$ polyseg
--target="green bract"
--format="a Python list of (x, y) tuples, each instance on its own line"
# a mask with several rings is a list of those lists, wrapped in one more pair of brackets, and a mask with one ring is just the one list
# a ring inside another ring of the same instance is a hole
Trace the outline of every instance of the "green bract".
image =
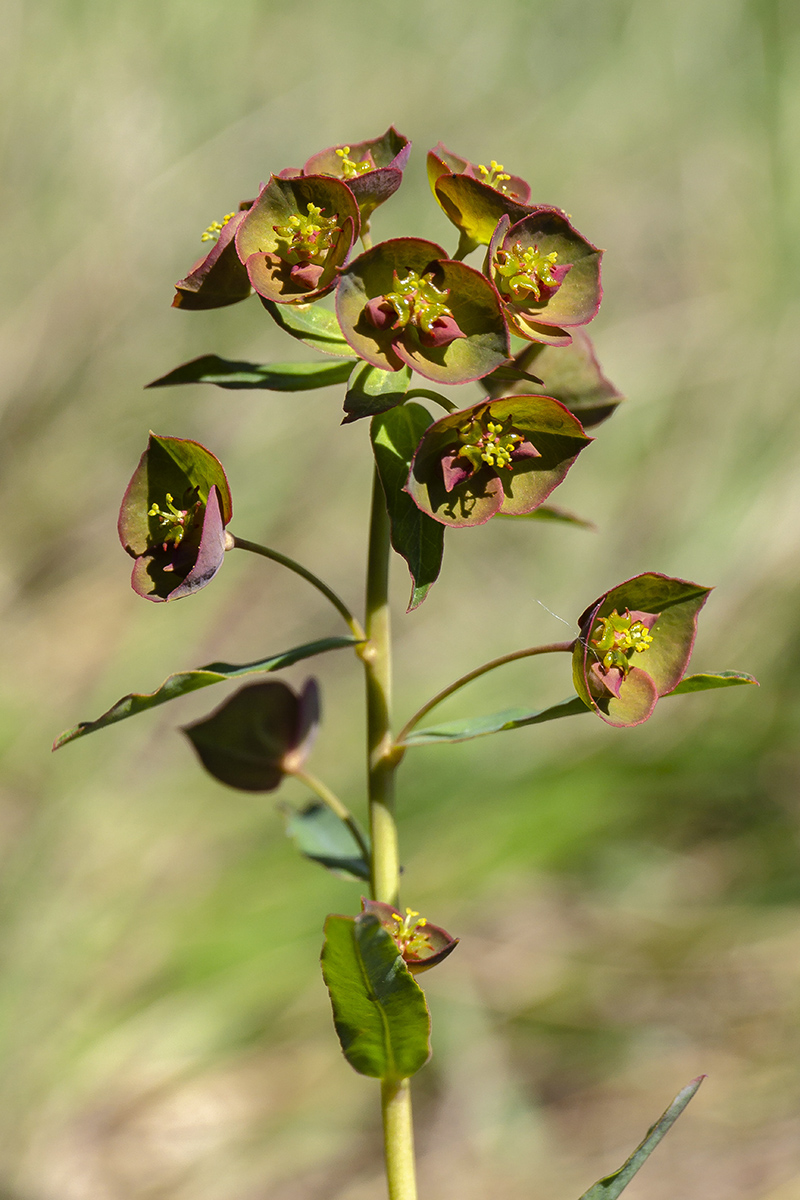
[(413, 459), (406, 489), (418, 507), (443, 524), (461, 527), (483, 524), (496, 514), (524, 514), (540, 506), (563, 479), (580, 451), (591, 441), (578, 419), (554, 398), (541, 396), (521, 395), (477, 404), (434, 422), (423, 435)]
[(186, 277), (177, 283), (173, 306), (191, 310), (200, 310), (226, 306), (247, 298), (252, 291), (248, 275), (236, 252), (235, 235), (245, 216), (245, 211), (252, 202), (243, 202), (238, 212), (227, 214), (222, 222), (214, 222), (202, 236), (202, 241), (213, 241), (213, 245), (207, 254), (198, 260)]
[(685, 674), (695, 640), (697, 617), (712, 589), (656, 573), (647, 573), (633, 578), (607, 592), (586, 609), (579, 619), (580, 633), (573, 652), (573, 678), (580, 698), (608, 723), (620, 727), (638, 725), (650, 717), (658, 699), (674, 690)]
[(222, 564), (226, 545), (225, 528), (232, 516), (231, 496), (223, 468), (215, 456), (196, 441), (152, 435), (127, 488), (119, 514), (118, 531), (123, 547), (135, 560), (131, 581), (133, 589), (140, 595), (154, 601), (173, 600), (191, 594), (208, 583)]
[(447, 384), (460, 384), (483, 377), (507, 361), (510, 352), (506, 325), (496, 290), (481, 273), (459, 262), (448, 260), (445, 251), (435, 243), (415, 238), (400, 238), (381, 243), (354, 260), (342, 273), (336, 295), (336, 312), (345, 338), (360, 357), (383, 370), (396, 371), (407, 365), (428, 379)]
[(575, 329), (572, 333), (572, 343), (564, 347), (552, 346), (542, 343), (531, 343), (515, 356), (513, 363), (520, 371), (532, 372), (541, 377), (542, 385), (533, 387), (525, 379), (509, 384), (503, 377), (504, 369), (483, 379), (480, 383), (493, 398), (518, 392), (540, 391), (557, 399), (579, 418), (585, 428), (597, 425), (609, 417), (624, 397), (603, 374), (591, 340), (585, 330)]
[(399, 188), (411, 148), (411, 142), (391, 126), (382, 136), (357, 143), (336, 145), (313, 155), (305, 164), (302, 175), (316, 174), (333, 176), (345, 180), (358, 201), (362, 221), (368, 223), (372, 212)]
[(236, 232), (236, 247), (253, 287), (263, 297), (278, 303), (304, 303), (323, 295), (332, 288), (338, 268), (344, 263), (359, 232), (360, 220), (357, 201), (349, 187), (341, 181), (320, 175), (284, 179), (272, 175)]
[(482, 164), (475, 164), (448, 151), (440, 141), (427, 155), (428, 178), (434, 195), (445, 213), (462, 234), (458, 252), (462, 256), (481, 244), (488, 245), (498, 221), (504, 215), (516, 222), (531, 211), (529, 185), (522, 179), (505, 172), (503, 166), (492, 160), (488, 168)]
[(191, 741), (204, 767), (219, 781), (236, 789), (255, 792), (276, 790), (285, 775), (301, 770), (313, 742), (319, 723), (320, 711), (318, 686), (314, 679), (309, 679), (299, 694), (277, 679), (246, 685), (229, 698), (208, 717), (184, 727), (183, 731)]
[(568, 328), (588, 323), (597, 313), (601, 300), (600, 266), (603, 252), (589, 242), (574, 229), (565, 213), (558, 209), (541, 207), (513, 225), (508, 216), (501, 217), (492, 235), (485, 261), (485, 271), (497, 288), (512, 331), (529, 340), (567, 346), (572, 338)]

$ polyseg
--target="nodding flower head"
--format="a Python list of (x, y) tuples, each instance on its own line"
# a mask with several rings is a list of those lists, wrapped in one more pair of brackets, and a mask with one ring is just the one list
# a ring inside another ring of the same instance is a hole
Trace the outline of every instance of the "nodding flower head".
[(381, 243), (357, 258), (342, 272), (337, 291), (337, 313), (344, 336), (359, 356), (380, 369), (394, 371), (406, 365), (429, 379), (444, 383), (461, 383), (480, 378), (508, 360), (510, 346), (498, 294), (483, 274), (462, 263), (448, 260), (444, 250), (434, 243), (414, 238), (400, 238)]
[(350, 188), (343, 181), (319, 175), (285, 178), (271, 176), (236, 233), (237, 252), (246, 269), (251, 284), (261, 297), (277, 303), (308, 303), (330, 291), (334, 285), (338, 270), (346, 260), (360, 229), (359, 206)]
[(578, 695), (607, 723), (621, 727), (637, 725), (649, 718), (658, 699), (676, 688), (686, 671), (695, 639), (697, 618), (710, 592), (710, 588), (649, 572), (633, 578), (606, 593), (585, 610), (579, 620), (580, 634), (573, 651), (573, 674)]
[(500, 219), (491, 237), (484, 269), (496, 286), (502, 301), (506, 317), (513, 332), (531, 341), (567, 346), (571, 340), (570, 329), (587, 323), (597, 314), (602, 295), (600, 272), (602, 253), (575, 230), (566, 214), (556, 208), (539, 208), (513, 225), (507, 215)]
[(148, 445), (127, 488), (119, 515), (118, 530), (123, 547), (135, 560), (132, 576), (132, 587), (139, 595), (154, 601), (169, 601), (189, 595), (205, 586), (218, 571), (229, 543), (224, 530), (232, 515), (231, 496), (223, 469), (216, 457), (197, 442), (151, 434)]
[(388, 904), (362, 898), (362, 911), (371, 913), (378, 917), (383, 927), (394, 939), (401, 957), (412, 974), (418, 974), (438, 964), (454, 950), (459, 941), (440, 927), (431, 924), (417, 912), (407, 907), (402, 915), (399, 910)]
[(498, 513), (519, 515), (535, 510), (562, 480), (579, 453), (590, 441), (579, 420), (554, 398), (545, 396), (519, 395), (480, 403), (443, 417), (428, 427), (413, 457), (406, 489), (417, 506), (442, 524), (460, 527), (482, 524)]

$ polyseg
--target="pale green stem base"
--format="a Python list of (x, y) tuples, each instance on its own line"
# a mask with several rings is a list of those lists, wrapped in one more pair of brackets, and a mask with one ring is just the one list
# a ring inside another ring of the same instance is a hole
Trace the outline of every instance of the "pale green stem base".
[(416, 1200), (417, 1194), (415, 1170), (413, 1130), (411, 1107), (410, 1080), (406, 1079), (398, 1082), (382, 1081), (381, 1092), (386, 1168), (389, 1200)]

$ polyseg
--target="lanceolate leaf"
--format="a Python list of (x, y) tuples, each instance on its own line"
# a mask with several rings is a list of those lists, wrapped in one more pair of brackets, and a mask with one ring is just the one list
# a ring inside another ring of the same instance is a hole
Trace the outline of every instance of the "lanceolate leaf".
[(293, 337), (316, 349), (328, 354), (341, 357), (356, 358), (355, 353), (343, 336), (337, 318), (333, 312), (318, 305), (307, 308), (300, 308), (287, 305), (280, 305), (262, 298), (263, 306), (281, 328)]
[(326, 919), (322, 963), (323, 975), (331, 997), (335, 1027), (346, 1059), (355, 1070), (367, 1076), (395, 1081), (412, 1076), (425, 1064), (430, 1054), (430, 1019), (423, 993), (410, 974), (393, 939), (383, 928), (377, 916), (363, 913), (355, 918), (332, 915)]
[(600, 1180), (581, 1196), (579, 1200), (616, 1200), (675, 1122), (698, 1090), (705, 1076), (700, 1076), (682, 1090), (661, 1117), (650, 1129), (644, 1139), (619, 1170)]
[(190, 361), (145, 386), (152, 388), (191, 383), (213, 384), (226, 389), (260, 389), (286, 392), (303, 391), (346, 382), (353, 368), (352, 362), (328, 362), (261, 364), (225, 360), (211, 353)]
[[(460, 742), (494, 733), (542, 723), (563, 717), (592, 711), (579, 697), (575, 696), (543, 710), (531, 711), (519, 708), (506, 710), (485, 716), (463, 719), (411, 731), (399, 745), (407, 747)], [(746, 684), (758, 684), (757, 680), (745, 673), (719, 672), (688, 676), (667, 696)]]
[(444, 549), (444, 526), (423, 513), (404, 490), (413, 456), (423, 434), (432, 421), (431, 414), (420, 404), (406, 403), (372, 419), (371, 435), (376, 464), (386, 498), (390, 521), (392, 546), (408, 563), (412, 581), (412, 590), (408, 611), (412, 611), (422, 603), (439, 575)]
[(400, 744), (407, 747), (466, 741), (497, 732), (513, 729), (592, 711), (576, 696), (543, 710), (533, 711), (520, 708), (506, 710), (486, 716), (464, 719), (411, 731)]
[(288, 651), (246, 664), (215, 662), (200, 668), (170, 675), (157, 690), (151, 693), (126, 695), (94, 721), (82, 722), (59, 736), (53, 746), (54, 750), (87, 734), (207, 686), (246, 675), (272, 672), (290, 666), (299, 661), (327, 651), (355, 645), (357, 640), (349, 635), (323, 639), (296, 647)]
[(518, 514), (508, 513), (495, 514), (501, 519), (524, 520), (536, 520), (550, 522), (567, 523), (591, 530), (597, 530), (594, 523), (558, 506), (552, 505), (542, 505), (530, 512)]
[(673, 695), (747, 684), (752, 684), (759, 686), (758, 681), (752, 676), (746, 673), (727, 671), (715, 673), (700, 673), (686, 677), (667, 695)]
[(343, 821), (324, 804), (313, 801), (299, 810), (286, 805), (282, 808), (286, 823), (286, 833), (305, 857), (331, 870), (334, 874), (360, 882), (369, 881), (370, 870), (351, 831)]
[(409, 367), (404, 367), (397, 371), (385, 371), (364, 361), (357, 367), (350, 380), (344, 403), (345, 417), (342, 424), (351, 423), (363, 418), (385, 412), (401, 403), (408, 389), (412, 373)]

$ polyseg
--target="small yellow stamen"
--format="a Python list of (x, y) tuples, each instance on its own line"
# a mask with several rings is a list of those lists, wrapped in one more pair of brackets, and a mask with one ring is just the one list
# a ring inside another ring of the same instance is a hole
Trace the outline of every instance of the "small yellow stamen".
[(223, 228), (236, 214), (234, 211), (225, 215), (221, 222), (215, 221), (208, 226), (201, 236), (201, 241), (204, 242), (212, 240), (216, 241)]
[(498, 164), (495, 160), (491, 160), (489, 168), (482, 164), (478, 164), (478, 170), (484, 178), (481, 181), (501, 192), (505, 192), (506, 190), (503, 184), (511, 179), (510, 174), (504, 172), (504, 168), (502, 164)]
[(349, 158), (351, 146), (344, 146), (336, 149), (335, 153), (341, 159), (342, 174), (345, 179), (352, 178), (364, 173), (373, 169), (371, 165), (368, 161), (355, 161)]

